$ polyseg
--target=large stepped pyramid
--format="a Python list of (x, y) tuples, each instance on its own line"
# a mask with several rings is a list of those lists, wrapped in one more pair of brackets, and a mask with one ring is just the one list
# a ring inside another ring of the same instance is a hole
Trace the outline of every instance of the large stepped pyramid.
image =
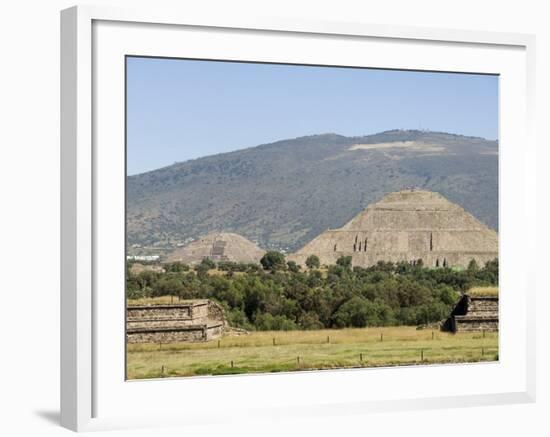
[(308, 256), (317, 254), (322, 264), (331, 265), (341, 256), (352, 256), (352, 265), (366, 267), (376, 264), (378, 261), (415, 262), (421, 259), (424, 266), (435, 267), (466, 267), (473, 258), (480, 266), (498, 257), (498, 237), (496, 232), (489, 228), (459, 206), (449, 201), (438, 193), (416, 189), (408, 189), (386, 195), (379, 201), (370, 205), (340, 229), (328, 229), (288, 258), (303, 266)]

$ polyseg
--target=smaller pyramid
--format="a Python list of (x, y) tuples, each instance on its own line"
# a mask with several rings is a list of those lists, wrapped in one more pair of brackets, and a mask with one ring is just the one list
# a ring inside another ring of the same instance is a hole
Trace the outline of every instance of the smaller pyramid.
[(388, 194), (369, 206), (341, 228), (325, 231), (288, 258), (303, 266), (308, 256), (315, 255), (320, 258), (321, 264), (332, 266), (340, 256), (351, 256), (353, 266), (370, 267), (379, 261), (406, 262), (414, 263), (421, 259), (424, 266), (433, 267), (466, 267), (473, 258), (480, 266), (498, 257), (498, 237), (496, 232), (489, 228), (459, 206), (451, 202), (438, 193), (416, 189), (410, 189)]
[(201, 237), (182, 248), (176, 250), (167, 256), (167, 261), (172, 262), (177, 261), (192, 265), (200, 263), (204, 259), (210, 259), (216, 262), (223, 261), (246, 263), (258, 263), (265, 252), (251, 241), (235, 233), (221, 232), (214, 232)]

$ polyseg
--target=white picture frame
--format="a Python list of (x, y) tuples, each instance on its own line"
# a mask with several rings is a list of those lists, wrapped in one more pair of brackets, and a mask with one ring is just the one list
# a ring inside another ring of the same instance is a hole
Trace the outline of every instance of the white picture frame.
[[(534, 273), (522, 253), (533, 253), (536, 240), (535, 218), (526, 211), (535, 206), (534, 77), (535, 38), (531, 35), (376, 25), (361, 23), (314, 22), (267, 18), (246, 18), (228, 22), (224, 17), (191, 15), (185, 11), (129, 10), (104, 7), (80, 6), (61, 11), (61, 421), (63, 426), (77, 431), (130, 427), (175, 425), (237, 421), (253, 414), (256, 421), (272, 417), (318, 415), (529, 402), (535, 400), (535, 328)], [(436, 71), (484, 72), (501, 75), (500, 114), (500, 168), (501, 338), (499, 362), (475, 365), (303, 372), (292, 374), (189, 378), (133, 382), (124, 380), (123, 360), (124, 290), (121, 250), (123, 243), (124, 197), (123, 120), (123, 57), (128, 54), (165, 56), (350, 65)], [(206, 413), (192, 407), (215, 393), (221, 404)], [(239, 410), (230, 409), (227, 402), (238, 398)], [(192, 49), (181, 43), (193, 39)], [(120, 292), (105, 293), (107, 289), (120, 288)], [(370, 60), (358, 58), (367, 52)], [(287, 396), (290, 390), (301, 396)]]

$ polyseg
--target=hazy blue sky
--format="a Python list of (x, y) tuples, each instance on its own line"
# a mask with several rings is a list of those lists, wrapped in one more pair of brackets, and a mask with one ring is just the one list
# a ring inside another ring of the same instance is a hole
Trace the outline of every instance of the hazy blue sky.
[(348, 136), (359, 136), (397, 128), (412, 129), (425, 129), (498, 139), (498, 80), (495, 76), (301, 66), (141, 58), (127, 58), (127, 144), (128, 174), (135, 174), (190, 159), (300, 136), (332, 132)]

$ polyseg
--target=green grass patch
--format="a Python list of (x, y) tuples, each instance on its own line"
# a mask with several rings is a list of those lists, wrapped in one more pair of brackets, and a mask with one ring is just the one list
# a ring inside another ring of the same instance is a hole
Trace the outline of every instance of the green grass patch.
[(414, 327), (376, 328), (282, 332), (278, 331), (255, 332), (248, 335), (222, 338), (218, 346), (217, 340), (208, 343), (148, 344), (129, 344), (127, 348), (128, 379), (137, 379), (182, 376), (242, 374), (331, 369), (445, 363), (459, 363), (498, 360), (498, 333), (486, 333), (485, 337), (475, 333), (463, 333), (453, 334), (427, 330), (418, 330)]

